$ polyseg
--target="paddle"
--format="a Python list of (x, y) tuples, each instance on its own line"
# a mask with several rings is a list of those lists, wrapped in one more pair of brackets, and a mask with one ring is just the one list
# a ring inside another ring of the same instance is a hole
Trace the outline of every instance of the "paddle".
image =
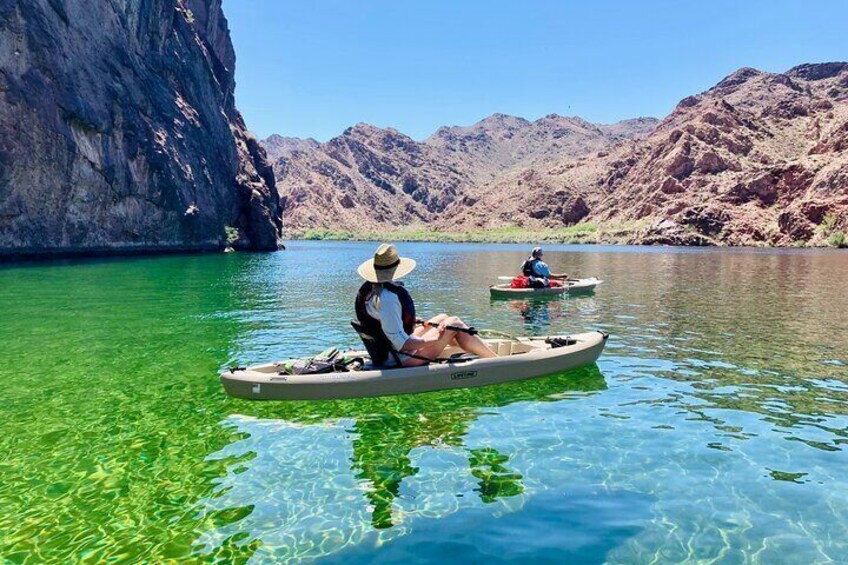
[[(444, 327), (448, 330), (459, 332), (466, 333), (470, 335), (476, 335), (480, 332), (473, 327), (464, 328), (462, 327), (451, 325), (447, 325)], [(416, 322), (426, 327), (437, 327), (437, 325), (429, 323), (429, 322), (422, 319), (417, 319)]]
[[(511, 281), (516, 277), (512, 276), (497, 276), (498, 280), (509, 281)], [(566, 280), (569, 282), (578, 282), (582, 279), (572, 279), (570, 278)]]

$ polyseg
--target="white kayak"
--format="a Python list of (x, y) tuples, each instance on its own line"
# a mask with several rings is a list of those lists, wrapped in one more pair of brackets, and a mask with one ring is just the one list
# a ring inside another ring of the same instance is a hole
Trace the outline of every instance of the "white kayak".
[[(447, 389), (476, 387), (529, 379), (561, 372), (593, 363), (598, 359), (606, 343), (607, 334), (597, 331), (565, 336), (484, 339), (500, 357), (483, 359), (458, 360), (406, 368), (374, 368), (367, 364), (367, 351), (353, 351), (345, 353), (349, 357), (359, 356), (366, 360), (366, 364), (357, 370), (315, 374), (288, 375), (283, 368), (287, 362), (271, 363), (224, 371), (220, 377), (226, 392), (233, 397), (258, 400), (318, 400), (381, 396), (427, 392)], [(461, 351), (455, 348), (447, 348), (443, 354), (444, 360)]]
[(595, 288), (604, 281), (596, 278), (588, 278), (586, 279), (579, 279), (569, 280), (562, 286), (558, 286), (546, 288), (512, 288), (510, 284), (502, 284), (490, 286), (490, 294), (494, 297), (519, 297), (524, 298), (538, 296), (550, 296), (566, 294), (574, 295), (577, 294), (594, 292)]

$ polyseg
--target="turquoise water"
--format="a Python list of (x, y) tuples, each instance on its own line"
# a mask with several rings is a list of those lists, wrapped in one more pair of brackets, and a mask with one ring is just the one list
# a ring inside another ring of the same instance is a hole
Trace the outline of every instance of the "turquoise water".
[(250, 363), (311, 353), (332, 345), (355, 345), (349, 326), (356, 265), (374, 251), (371, 243), (293, 243), (286, 252), (81, 261), (0, 267), (0, 335), (6, 354), (0, 372), (5, 397), (0, 410), (0, 557), (11, 563), (126, 562), (389, 562), (466, 561), (809, 563), (848, 562), (848, 485), (845, 450), (848, 439), (848, 254), (833, 251), (711, 250), (597, 247), (546, 247), (546, 259), (557, 269), (607, 280), (593, 295), (532, 302), (490, 300), (485, 286), (516, 269), (527, 250), (509, 245), (401, 244), (401, 252), (420, 261), (407, 283), (422, 313), (455, 312), (477, 326), (536, 335), (602, 329), (612, 336), (597, 366), (541, 379), (494, 387), (399, 397), (315, 403), (254, 403), (226, 398), (215, 373), (230, 362)]

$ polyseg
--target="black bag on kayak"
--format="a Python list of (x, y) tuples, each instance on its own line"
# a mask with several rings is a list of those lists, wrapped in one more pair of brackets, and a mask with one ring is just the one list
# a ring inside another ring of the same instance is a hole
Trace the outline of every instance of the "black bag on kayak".
[(331, 347), (315, 356), (293, 360), (282, 365), (280, 373), (292, 375), (315, 374), (335, 372), (344, 372), (358, 369), (363, 363), (363, 359), (356, 357), (346, 357), (338, 347)]

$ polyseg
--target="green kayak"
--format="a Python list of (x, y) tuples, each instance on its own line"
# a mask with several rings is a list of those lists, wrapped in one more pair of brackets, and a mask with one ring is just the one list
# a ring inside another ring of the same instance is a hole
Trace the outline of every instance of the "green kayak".
[(524, 298), (538, 296), (552, 296), (566, 294), (575, 294), (592, 293), (598, 285), (602, 283), (602, 280), (595, 278), (589, 278), (585, 279), (580, 279), (568, 280), (564, 286), (558, 286), (546, 288), (512, 288), (510, 284), (501, 284), (490, 286), (490, 293), (492, 297), (505, 297)]

